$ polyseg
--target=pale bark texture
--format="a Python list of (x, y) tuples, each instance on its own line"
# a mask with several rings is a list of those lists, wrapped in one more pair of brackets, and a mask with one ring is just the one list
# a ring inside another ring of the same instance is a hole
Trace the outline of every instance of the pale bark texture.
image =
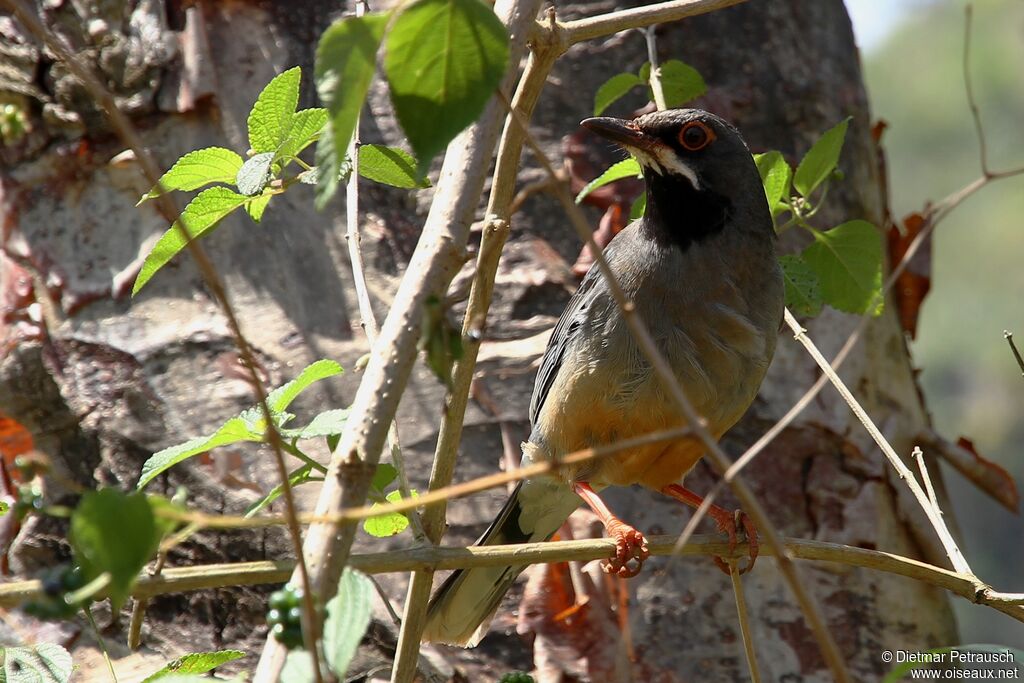
[[(0, 93), (15, 93), (27, 107), (34, 130), (19, 145), (0, 148), (5, 333), (11, 341), (0, 364), (0, 411), (28, 426), (59, 472), (83, 484), (133, 485), (150, 452), (204, 433), (252, 402), (225, 325), (186, 258), (161, 272), (133, 302), (123, 295), (120, 276), (168, 223), (149, 206), (133, 207), (145, 188), (131, 160), (110, 160), (123, 148), (80, 90), (10, 21), (0, 16)], [(47, 2), (47, 20), (106, 78), (165, 167), (185, 151), (213, 144), (246, 151), (245, 117), (260, 88), (275, 74), (297, 63), (305, 68), (302, 106), (314, 105), (311, 64), (316, 37), (340, 7), (328, 2), (180, 3), (118, 1), (96, 4)], [(795, 162), (820, 133), (848, 115), (853, 118), (840, 166), (846, 177), (830, 193), (820, 226), (860, 217), (882, 226), (887, 210), (851, 26), (841, 1), (762, 0), (658, 29), (659, 57), (680, 59), (700, 70), (711, 89), (696, 103), (735, 122), (754, 151), (778, 149)], [(601, 605), (609, 593), (599, 589), (574, 630), (553, 622), (533, 598), (518, 619), (541, 635), (515, 634), (522, 587), (511, 592), (481, 647), (476, 651), (430, 650), (441, 680), (460, 672), (484, 681), (538, 664), (546, 680), (691, 681), (748, 681), (729, 580), (708, 559), (655, 559), (625, 587), (628, 630)], [(234, 215), (205, 242), (272, 383), (279, 385), (316, 357), (334, 357), (349, 371), (340, 381), (326, 382), (297, 405), (304, 412), (348, 405), (360, 377), (354, 363), (366, 351), (345, 252), (340, 202), (323, 214), (313, 211), (311, 193), (300, 187), (272, 201), (260, 226)], [(843, 402), (829, 388), (746, 470), (747, 478), (783, 534), (885, 550), (946, 565), (923, 516)], [(513, 446), (528, 435), (527, 412), (541, 333), (552, 326), (577, 282), (570, 270), (580, 247), (554, 197), (540, 192), (525, 202), (505, 249), (479, 368), (500, 415), (470, 404), (457, 479), (466, 480), (501, 467), (503, 438)], [(920, 650), (958, 642), (946, 595), (909, 580), (863, 570), (801, 564), (856, 680), (877, 681), (888, 668), (879, 658), (882, 650)], [(872, 326), (840, 372), (902, 455), (927, 422), (896, 316), (888, 309)], [(240, 645), (255, 656), (263, 635), (261, 594), (241, 589), (154, 600), (145, 643), (171, 658), (186, 651)], [(577, 132), (599, 84), (617, 72), (637, 69), (647, 58), (643, 36), (629, 33), (575, 47), (555, 66), (532, 127), (553, 160), (565, 158), (563, 137)], [(830, 680), (817, 646), (769, 558), (744, 579), (763, 680), (792, 683)], [(418, 195), (364, 183), (363, 243), (370, 287), (380, 318), (408, 260), (429, 202), (429, 191)], [(233, 465), (231, 453), (177, 468), (153, 485), (166, 494), (185, 483), (195, 504), (236, 513), (261, 489), (274, 484), (269, 454), (252, 449)], [(782, 415), (818, 376), (812, 360), (785, 333), (757, 403), (723, 443), (734, 457)], [(399, 425), (414, 487), (425, 488), (445, 391), (421, 362), (402, 402)], [(209, 534), (171, 557), (177, 563), (281, 556), (289, 551), (281, 533)], [(690, 510), (646, 490), (609, 491), (611, 508), (642, 530), (662, 534), (682, 530)], [(23, 529), (14, 548), (13, 567), (24, 574), (67, 554), (59, 524), (32, 522)], [(493, 491), (450, 505), (448, 544), (471, 543), (496, 511), (505, 491)], [(363, 140), (401, 143), (385, 91), (376, 86), (364, 115)], [(805, 324), (825, 354), (835, 354), (858, 319), (829, 310)], [(386, 663), (395, 628), (382, 612), (352, 674)], [(566, 19), (611, 10), (615, 2), (559, 6)], [(548, 595), (565, 574), (537, 568), (531, 581)], [(686, 484), (701, 493), (715, 482), (707, 467), (700, 464)], [(403, 599), (405, 576), (382, 578), (394, 602)], [(585, 153), (613, 161), (606, 144), (584, 138)], [(645, 99), (638, 93), (608, 112), (626, 116)], [(56, 480), (46, 492), (55, 502), (74, 500)], [(522, 183), (543, 178), (526, 155)], [(44, 323), (34, 324), (27, 305), (42, 301)], [(388, 541), (389, 548), (411, 542), (407, 534)], [(798, 248), (796, 236), (786, 236), (783, 251)], [(383, 547), (363, 535), (361, 548)], [(581, 516), (575, 533), (589, 532)]]

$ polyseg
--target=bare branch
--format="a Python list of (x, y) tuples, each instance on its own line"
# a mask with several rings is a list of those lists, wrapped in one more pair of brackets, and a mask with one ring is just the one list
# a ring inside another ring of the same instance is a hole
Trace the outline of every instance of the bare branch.
[[(737, 615), (746, 658), (752, 683), (761, 683), (761, 677), (757, 661), (753, 638), (750, 627), (748, 614), (742, 582), (742, 578), (735, 560), (729, 561), (730, 577), (737, 608)], [(673, 551), (677, 550), (674, 545)]]
[(964, 36), (964, 43), (962, 59), (962, 67), (965, 91), (979, 145), (979, 155), (982, 172), (986, 178), (990, 173), (987, 158), (987, 145), (980, 115), (980, 111), (973, 93), (972, 80), (969, 65), (973, 12), (973, 3), (967, 3), (965, 7)]
[(787, 308), (784, 320), (794, 333), (795, 337), (807, 350), (885, 455), (900, 477), (905, 481), (924, 511), (939, 537), (954, 568), (960, 573), (973, 576), (973, 572), (944, 522), (917, 481), (913, 474), (881, 433), (839, 376), (831, 367)]
[(667, 107), (661, 77), (661, 68), (657, 57), (656, 36), (656, 26), (652, 26), (647, 27), (643, 32), (645, 36), (650, 66), (649, 81), (654, 99), (654, 102), (658, 110), (665, 110)]
[(609, 35), (629, 29), (642, 28), (656, 24), (674, 21), (690, 16), (707, 13), (741, 3), (746, 0), (675, 0), (671, 1), (613, 12), (593, 17), (566, 22), (560, 25), (566, 47), (584, 41)]

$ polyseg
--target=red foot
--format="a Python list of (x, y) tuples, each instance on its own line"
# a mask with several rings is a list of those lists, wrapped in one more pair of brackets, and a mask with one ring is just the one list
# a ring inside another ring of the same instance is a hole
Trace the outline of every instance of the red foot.
[(648, 542), (641, 532), (618, 519), (613, 519), (606, 528), (608, 536), (616, 541), (615, 555), (600, 565), (605, 573), (616, 575), (622, 578), (630, 578), (639, 574), (645, 561), (649, 556)]
[[(728, 535), (730, 551), (734, 551), (738, 541), (739, 529), (742, 528), (748, 542), (749, 562), (738, 569), (740, 574), (750, 571), (753, 567), (759, 553), (759, 546), (757, 530), (748, 516), (739, 509), (731, 512), (717, 505), (710, 505), (707, 515), (715, 521), (718, 530)], [(703, 498), (679, 485), (673, 484), (663, 488), (662, 492), (696, 509), (702, 504)], [(714, 556), (715, 565), (727, 574), (731, 573), (727, 562), (720, 557)]]
[(616, 575), (622, 578), (631, 578), (639, 573), (645, 560), (650, 556), (647, 540), (641, 532), (617, 518), (587, 482), (578, 482), (573, 485), (574, 490), (600, 518), (609, 537), (616, 541), (615, 555), (601, 565), (605, 573)]

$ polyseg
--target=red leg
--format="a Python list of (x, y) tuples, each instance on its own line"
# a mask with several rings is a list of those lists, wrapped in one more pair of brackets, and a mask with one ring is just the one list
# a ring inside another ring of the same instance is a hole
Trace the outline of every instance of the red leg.
[(615, 555), (601, 566), (606, 573), (617, 575), (622, 578), (629, 578), (635, 576), (640, 572), (643, 563), (649, 556), (647, 541), (641, 532), (616, 517), (587, 482), (578, 482), (573, 485), (574, 490), (598, 516), (604, 525), (608, 536), (616, 541)]
[[(719, 530), (727, 534), (729, 538), (730, 550), (736, 547), (738, 527), (742, 526), (748, 541), (750, 562), (739, 571), (743, 573), (752, 569), (758, 555), (759, 547), (757, 531), (749, 517), (740, 510), (732, 512), (713, 504), (709, 508), (707, 513), (715, 522)], [(683, 503), (696, 509), (702, 504), (704, 499), (698, 495), (678, 484), (671, 484), (660, 489), (663, 493)], [(716, 565), (726, 573), (730, 573), (726, 563), (719, 557), (714, 557)]]

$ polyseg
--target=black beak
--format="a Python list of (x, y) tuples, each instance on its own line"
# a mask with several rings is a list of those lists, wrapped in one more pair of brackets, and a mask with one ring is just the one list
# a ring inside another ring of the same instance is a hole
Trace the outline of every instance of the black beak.
[(651, 152), (659, 143), (658, 139), (642, 131), (635, 122), (608, 117), (595, 117), (586, 119), (581, 122), (582, 126), (601, 136), (613, 141), (628, 149), (635, 149)]

